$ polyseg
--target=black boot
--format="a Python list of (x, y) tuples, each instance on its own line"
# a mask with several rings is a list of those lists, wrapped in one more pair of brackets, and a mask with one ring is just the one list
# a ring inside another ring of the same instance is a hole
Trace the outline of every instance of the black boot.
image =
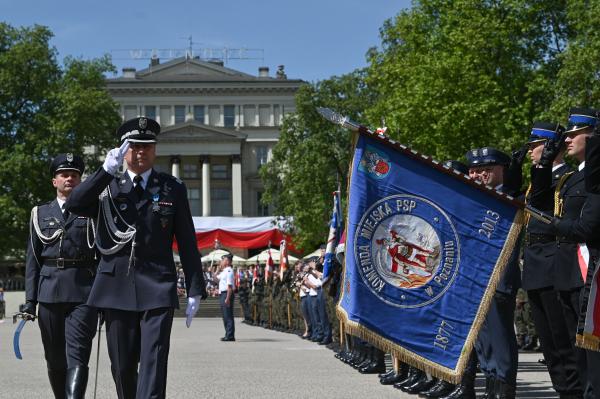
[(524, 350), (529, 351), (533, 351), (538, 345), (538, 340), (537, 336), (530, 336), (529, 342), (521, 348)]
[(466, 372), (463, 376), (460, 384), (451, 392), (446, 396), (442, 396), (441, 399), (474, 399), (476, 398), (474, 386), (475, 380), (475, 374)]
[(54, 370), (48, 369), (48, 374), (51, 387), (53, 392), (56, 399), (61, 399), (66, 398), (65, 394), (66, 378), (66, 370), (62, 369), (58, 370)]
[(495, 399), (516, 399), (516, 386), (511, 384), (507, 384), (499, 380), (495, 380)]
[(495, 378), (490, 376), (486, 376), (486, 383), (485, 392), (481, 399), (497, 399), (496, 394), (496, 382)]
[(389, 377), (396, 374), (395, 370), (393, 368), (387, 371), (388, 372), (378, 374), (378, 376), (380, 379)]
[(84, 399), (87, 386), (88, 378), (88, 368), (83, 366), (76, 367), (67, 369), (66, 380), (66, 394), (67, 399)]
[(439, 379), (437, 383), (432, 387), (429, 390), (419, 393), (419, 397), (431, 399), (436, 398), (440, 398), (445, 396), (449, 394), (455, 389), (455, 385), (443, 380)]
[(390, 375), (386, 377), (384, 377), (380, 379), (380, 383), (383, 385), (392, 385), (402, 381), (406, 379), (407, 378), (408, 368), (406, 365), (401, 363), (399, 368), (397, 372), (393, 369), (392, 368), (393, 373)]
[(385, 353), (377, 348), (372, 346), (371, 357), (370, 355), (371, 362), (365, 367), (359, 369), (359, 372), (363, 374), (372, 374), (384, 372), (386, 368), (385, 363)]
[(428, 379), (426, 374), (423, 372), (423, 376), (412, 385), (405, 390), (404, 391), (410, 394), (416, 394), (427, 391), (437, 383), (437, 379)]

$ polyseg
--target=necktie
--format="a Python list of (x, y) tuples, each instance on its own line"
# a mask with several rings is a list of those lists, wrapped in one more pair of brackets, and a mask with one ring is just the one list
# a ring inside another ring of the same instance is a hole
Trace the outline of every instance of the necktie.
[(65, 209), (65, 205), (67, 205), (63, 203), (62, 207), (61, 208), (63, 215), (64, 220), (67, 221), (70, 215), (70, 213), (69, 211)]
[(140, 175), (136, 175), (133, 180), (135, 184), (134, 193), (136, 194), (138, 201), (141, 199), (143, 194), (144, 190), (141, 183), (142, 183), (143, 179)]

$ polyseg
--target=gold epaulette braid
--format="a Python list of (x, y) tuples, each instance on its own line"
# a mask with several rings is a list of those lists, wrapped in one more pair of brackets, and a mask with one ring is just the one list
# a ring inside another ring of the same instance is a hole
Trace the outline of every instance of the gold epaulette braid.
[(572, 172), (565, 173), (559, 180), (555, 190), (554, 197), (554, 216), (562, 217), (563, 211), (563, 200), (560, 195), (561, 190), (566, 181), (574, 172), (570, 171)]
[[(525, 194), (525, 202), (528, 203), (529, 201), (529, 196), (532, 186), (531, 182), (528, 186), (528, 187)], [(530, 220), (530, 214), (526, 212), (525, 213), (525, 217), (524, 222), (526, 227), (527, 226)]]

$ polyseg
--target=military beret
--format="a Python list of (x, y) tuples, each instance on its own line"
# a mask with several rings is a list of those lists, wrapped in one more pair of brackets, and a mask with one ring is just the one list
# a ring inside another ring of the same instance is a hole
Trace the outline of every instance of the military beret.
[(569, 117), (566, 132), (573, 132), (581, 130), (590, 127), (595, 127), (598, 121), (598, 110), (590, 108), (586, 108), (572, 107), (569, 112)]
[(454, 169), (458, 171), (463, 174), (468, 174), (468, 167), (464, 163), (454, 160), (447, 160), (442, 164), (446, 167)]
[(233, 254), (229, 253), (222, 255), (221, 259), (225, 259), (227, 258), (231, 260), (233, 259)]
[(534, 122), (530, 135), (529, 139), (529, 143), (533, 143), (542, 141), (556, 137), (560, 133), (564, 131), (564, 127), (559, 124), (555, 123), (543, 122)]
[(156, 143), (156, 138), (160, 131), (160, 125), (155, 120), (144, 117), (137, 117), (124, 122), (117, 130), (116, 134), (121, 143), (126, 139), (133, 143), (139, 142), (140, 143)]
[(57, 172), (67, 170), (73, 170), (83, 174), (85, 168), (83, 160), (80, 156), (75, 155), (71, 153), (57, 155), (53, 160), (50, 167), (51, 176), (55, 176)]
[(467, 163), (469, 168), (480, 166), (491, 165), (497, 165), (508, 166), (510, 162), (510, 157), (506, 154), (494, 148), (490, 147), (483, 147), (470, 150), (466, 154)]

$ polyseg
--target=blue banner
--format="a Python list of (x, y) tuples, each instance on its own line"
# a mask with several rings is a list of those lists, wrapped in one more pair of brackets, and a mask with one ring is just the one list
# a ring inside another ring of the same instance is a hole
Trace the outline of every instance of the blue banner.
[(512, 252), (521, 227), (522, 213), (517, 202), (512, 199), (476, 183), (464, 176), (377, 134), (361, 133), (357, 138), (351, 169), (349, 188), (346, 251), (342, 292), (338, 305), (338, 312), (348, 332), (357, 335), (398, 356), (401, 360), (449, 381), (457, 382), (462, 374), (480, 326), (484, 319), (499, 278)]
[(330, 227), (324, 260), (322, 282), (326, 283), (329, 279), (332, 272), (333, 262), (335, 255), (335, 251), (338, 244), (341, 227), (341, 217), (339, 195), (339, 191), (333, 192), (334, 202), (332, 216), (330, 223)]

